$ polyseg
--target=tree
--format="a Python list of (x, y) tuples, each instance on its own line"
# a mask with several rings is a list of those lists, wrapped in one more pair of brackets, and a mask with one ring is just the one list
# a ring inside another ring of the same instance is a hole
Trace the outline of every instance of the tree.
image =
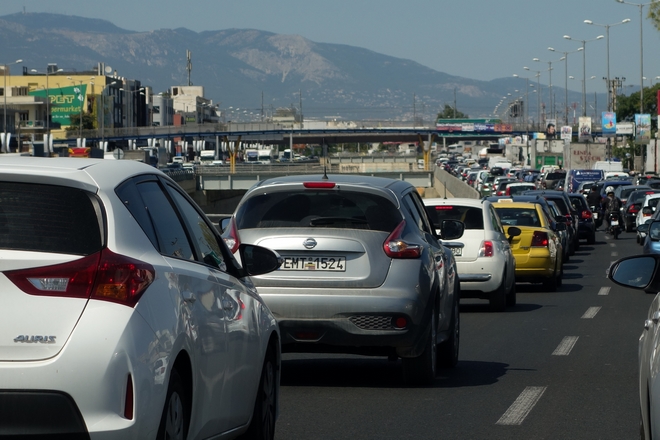
[(438, 113), (437, 118), (440, 119), (456, 119), (469, 118), (469, 116), (455, 109), (451, 106), (445, 103), (443, 111)]
[[(94, 116), (88, 113), (84, 113), (82, 119), (82, 124), (83, 122), (82, 129), (85, 130), (95, 130), (95, 121)], [(66, 127), (66, 131), (76, 131), (80, 130), (80, 114), (72, 114), (69, 116), (70, 122), (70, 126)]]
[(660, 3), (656, 2), (649, 4), (649, 7), (648, 18), (650, 18), (653, 24), (656, 29), (660, 30)]

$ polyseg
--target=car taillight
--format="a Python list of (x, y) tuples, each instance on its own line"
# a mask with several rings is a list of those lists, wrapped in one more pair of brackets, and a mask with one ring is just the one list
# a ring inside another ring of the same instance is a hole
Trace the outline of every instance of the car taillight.
[(232, 253), (235, 253), (238, 249), (240, 245), (240, 240), (237, 229), (235, 217), (232, 217), (228, 226), (228, 233), (227, 231), (228, 236), (224, 237), (223, 238), (227, 246)]
[(639, 208), (637, 206), (633, 205), (631, 205), (628, 209), (628, 213), (633, 214), (635, 214), (639, 212)]
[(305, 188), (312, 189), (330, 189), (335, 188), (336, 184), (333, 182), (304, 182), (303, 185)]
[(406, 225), (405, 220), (398, 225), (392, 233), (388, 236), (383, 245), (383, 249), (388, 257), (393, 258), (407, 259), (412, 258), (418, 258), (421, 256), (422, 250), (421, 246), (410, 244), (402, 240), (401, 235)]
[(586, 210), (583, 210), (581, 214), (582, 219), (584, 219), (584, 220), (592, 218), (592, 213), (590, 211)]
[(538, 231), (534, 231), (531, 244), (532, 247), (544, 247), (548, 246), (549, 242), (548, 235), (546, 232)]
[(510, 196), (511, 194), (511, 188), (509, 187), (507, 187), (505, 193), (505, 195)]
[(104, 249), (100, 252), (67, 263), (30, 269), (9, 271), (3, 272), (13, 283), (23, 291), (31, 295), (88, 298), (110, 301), (133, 307), (147, 288), (153, 281), (155, 277), (155, 270), (151, 265)]
[(479, 250), (478, 257), (492, 257), (494, 254), (493, 242), (491, 241), (482, 241), (481, 245)]

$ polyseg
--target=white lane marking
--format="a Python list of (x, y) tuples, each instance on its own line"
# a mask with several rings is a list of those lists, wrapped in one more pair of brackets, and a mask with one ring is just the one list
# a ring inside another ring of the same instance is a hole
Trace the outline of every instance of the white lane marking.
[(584, 319), (589, 319), (594, 318), (601, 308), (602, 307), (590, 307), (584, 314), (581, 318)]
[(544, 393), (547, 387), (526, 387), (514, 402), (496, 423), (499, 425), (521, 425), (524, 420)]
[(614, 257), (618, 256), (618, 252), (615, 251), (611, 253), (611, 256)]
[(610, 247), (616, 247), (616, 244), (614, 243), (610, 243)]
[(576, 343), (579, 337), (577, 336), (565, 336), (559, 345), (554, 351), (551, 355), (561, 356), (565, 356), (569, 355), (569, 354)]
[(611, 237), (609, 235), (605, 235), (605, 237), (603, 237), (607, 240), (610, 240)]
[(598, 293), (599, 296), (604, 296), (608, 295), (610, 291), (610, 287), (601, 287)]

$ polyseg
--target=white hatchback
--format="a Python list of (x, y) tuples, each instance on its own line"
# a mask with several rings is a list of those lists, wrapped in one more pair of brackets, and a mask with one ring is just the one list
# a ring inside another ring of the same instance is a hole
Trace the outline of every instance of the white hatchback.
[[(452, 250), (456, 260), (461, 290), (461, 298), (473, 298), (488, 299), (492, 311), (503, 311), (507, 306), (514, 306), (516, 302), (515, 277), (515, 260), (510, 245), (498, 216), (489, 201), (464, 198), (443, 199), (439, 198), (423, 199), (428, 214), (436, 226), (444, 220), (459, 220), (465, 224), (464, 235), (457, 241), (443, 241), (444, 245)], [(513, 227), (513, 233), (520, 232), (519, 228)]]
[(240, 267), (206, 216), (178, 185), (159, 170), (136, 161), (4, 156), (0, 161), (0, 299), (3, 305), (0, 326), (0, 437), (122, 439), (235, 437), (246, 432), (253, 438), (273, 438), (276, 417), (280, 361), (280, 338), (277, 322), (256, 291), (248, 277), (278, 269), (281, 258), (271, 250), (247, 245), (240, 251), (244, 267)]

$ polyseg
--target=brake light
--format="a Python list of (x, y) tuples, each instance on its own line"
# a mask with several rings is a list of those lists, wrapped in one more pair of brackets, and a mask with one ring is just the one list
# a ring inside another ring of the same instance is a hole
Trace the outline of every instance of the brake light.
[(493, 242), (491, 241), (482, 241), (478, 255), (478, 257), (491, 257), (494, 255), (494, 251)]
[(581, 218), (585, 220), (588, 219), (592, 218), (592, 213), (590, 211), (586, 210), (583, 210), (581, 214)]
[(232, 217), (228, 226), (227, 236), (223, 238), (227, 246), (232, 253), (236, 252), (241, 244), (236, 225), (235, 221), (235, 217)]
[(401, 222), (387, 238), (383, 244), (383, 248), (387, 256), (391, 258), (409, 259), (414, 258), (418, 258), (421, 256), (422, 250), (421, 246), (410, 244), (402, 240), (401, 235), (406, 225), (405, 220)]
[(538, 231), (534, 231), (531, 244), (532, 247), (544, 247), (548, 246), (549, 242), (548, 235), (546, 232)]
[(507, 187), (505, 193), (505, 195), (510, 196), (511, 194), (511, 187)]
[(72, 262), (50, 266), (3, 272), (14, 284), (27, 294), (39, 296), (51, 296), (85, 298), (91, 298), (119, 303), (133, 307), (147, 288), (153, 281), (155, 277), (155, 270), (151, 265), (122, 255), (116, 254), (106, 248), (102, 251), (79, 259)]
[(312, 189), (331, 189), (335, 187), (337, 185), (333, 182), (304, 182), (303, 185), (305, 188)]
[(441, 205), (439, 206), (435, 206), (435, 210), (452, 210), (453, 208), (453, 206)]
[(628, 209), (628, 213), (633, 214), (635, 214), (639, 212), (639, 208), (635, 205), (631, 205)]

